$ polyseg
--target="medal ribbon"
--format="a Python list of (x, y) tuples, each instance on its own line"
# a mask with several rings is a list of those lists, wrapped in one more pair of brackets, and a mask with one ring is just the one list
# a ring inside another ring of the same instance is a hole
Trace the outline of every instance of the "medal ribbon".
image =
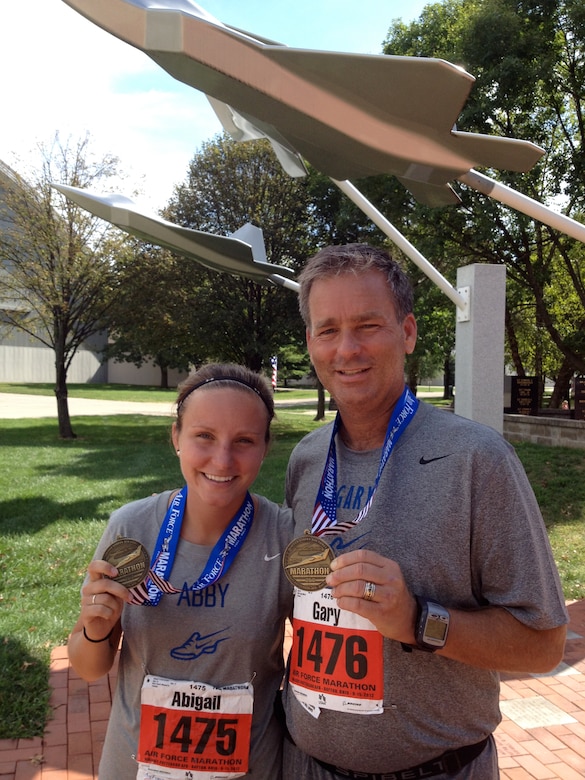
[[(187, 496), (187, 485), (176, 494), (169, 507), (161, 527), (152, 557), (148, 578), (140, 585), (130, 590), (133, 596), (132, 603), (156, 606), (164, 593), (169, 594), (182, 592), (170, 584), (168, 577), (173, 565), (180, 536)], [(212, 550), (202, 573), (190, 588), (194, 591), (201, 590), (216, 582), (228, 570), (244, 542), (253, 521), (254, 504), (248, 491), (244, 500), (230, 525), (222, 535)]]
[(373, 490), (367, 503), (352, 521), (338, 524), (336, 520), (337, 506), (337, 458), (335, 440), (341, 420), (338, 412), (334, 422), (327, 458), (316, 499), (311, 526), (311, 532), (316, 536), (343, 532), (352, 528), (364, 519), (368, 512), (373, 501), (383, 471), (397, 442), (413, 418), (419, 404), (418, 400), (406, 386), (392, 413), (386, 432), (377, 474)]

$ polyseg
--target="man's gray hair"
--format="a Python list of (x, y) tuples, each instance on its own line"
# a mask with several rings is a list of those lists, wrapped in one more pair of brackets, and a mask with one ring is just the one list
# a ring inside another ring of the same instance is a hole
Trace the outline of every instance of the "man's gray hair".
[(399, 321), (403, 321), (405, 317), (413, 311), (413, 292), (409, 279), (399, 265), (386, 250), (365, 244), (350, 244), (326, 247), (310, 258), (300, 274), (298, 280), (300, 284), (299, 299), (299, 309), (306, 327), (311, 327), (309, 305), (309, 297), (313, 283), (319, 279), (350, 273), (357, 275), (372, 270), (378, 270), (386, 277), (388, 289), (393, 299)]

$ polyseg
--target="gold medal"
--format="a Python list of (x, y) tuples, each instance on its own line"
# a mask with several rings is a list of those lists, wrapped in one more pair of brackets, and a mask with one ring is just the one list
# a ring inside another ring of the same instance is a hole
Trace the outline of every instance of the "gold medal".
[(331, 547), (322, 539), (307, 532), (306, 534), (290, 542), (283, 555), (283, 566), (285, 574), (291, 583), (303, 590), (310, 591), (320, 590), (326, 586), (326, 577), (330, 570), (330, 565), (335, 556)]
[(147, 575), (150, 562), (150, 556), (142, 544), (136, 540), (121, 537), (108, 547), (102, 558), (118, 569), (118, 576), (111, 578), (128, 588), (132, 588), (143, 582)]

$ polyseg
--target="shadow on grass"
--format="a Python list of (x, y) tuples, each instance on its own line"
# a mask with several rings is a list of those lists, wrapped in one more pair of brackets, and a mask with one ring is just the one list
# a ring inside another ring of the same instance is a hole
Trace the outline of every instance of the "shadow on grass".
[[(23, 534), (34, 533), (60, 519), (73, 520), (87, 518), (105, 519), (116, 506), (168, 488), (176, 487), (182, 483), (178, 462), (170, 443), (169, 419), (137, 416), (117, 416), (109, 418), (84, 418), (77, 426), (79, 437), (73, 441), (58, 440), (54, 426), (50, 422), (34, 420), (2, 421), (0, 436), (0, 466), (4, 464), (13, 484), (24, 486), (21, 495), (12, 489), (0, 499), (0, 519), (2, 533)], [(87, 483), (87, 491), (80, 487), (80, 483)]]
[[(0, 492), (0, 529), (3, 534), (22, 535), (33, 534), (60, 520), (107, 519), (112, 510), (123, 504), (163, 490), (178, 487), (183, 483), (178, 461), (170, 440), (171, 423), (168, 418), (134, 415), (117, 415), (109, 417), (83, 417), (76, 422), (77, 439), (68, 441), (59, 440), (54, 422), (34, 420), (0, 420), (0, 469), (4, 463), (12, 485), (22, 485), (22, 491), (11, 488), (7, 495)], [(278, 502), (283, 500), (284, 476), (290, 452), (299, 439), (314, 426), (309, 420), (302, 420), (300, 425), (295, 420), (295, 431), (281, 422), (275, 423), (271, 448), (253, 489)], [(87, 489), (79, 488), (82, 482), (87, 483)]]
[[(41, 659), (32, 655), (17, 639), (0, 635), (0, 739), (15, 738), (31, 738), (43, 733), (45, 725), (50, 714), (48, 680), (49, 676), (48, 659)], [(31, 690), (35, 692), (34, 696), (30, 695)]]
[(53, 500), (40, 495), (23, 498), (17, 498), (0, 501), (0, 512), (2, 535), (35, 534), (47, 526), (61, 519), (92, 518), (104, 518), (108, 515), (100, 508), (117, 497), (110, 495), (105, 495), (97, 498), (67, 503)]
[(0, 448), (9, 447), (54, 447), (58, 449), (72, 449), (87, 447), (119, 447), (127, 443), (129, 438), (134, 445), (166, 442), (170, 443), (171, 419), (165, 416), (131, 415), (78, 416), (71, 421), (77, 439), (59, 439), (57, 420), (19, 419), (4, 419), (0, 421)]
[(557, 447), (547, 447), (524, 442), (513, 444), (525, 469), (539, 504), (547, 527), (563, 525), (581, 524), (585, 514), (585, 450)]

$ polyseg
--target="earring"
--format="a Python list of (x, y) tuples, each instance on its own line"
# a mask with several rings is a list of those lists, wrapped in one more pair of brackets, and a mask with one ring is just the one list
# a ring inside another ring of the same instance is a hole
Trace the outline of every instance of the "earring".
[(176, 452), (176, 453), (179, 457), (180, 453), (180, 449), (177, 449)]

